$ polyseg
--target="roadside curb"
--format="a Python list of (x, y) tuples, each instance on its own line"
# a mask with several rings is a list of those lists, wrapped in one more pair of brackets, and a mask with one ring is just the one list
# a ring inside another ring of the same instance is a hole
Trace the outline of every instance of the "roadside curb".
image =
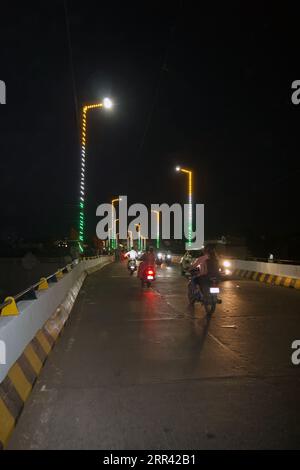
[(253, 280), (266, 283), (272, 285), (298, 289), (300, 290), (300, 279), (283, 276), (276, 275), (265, 273), (240, 269), (234, 269), (233, 275), (246, 279)]
[[(26, 347), (21, 355), (9, 370), (6, 376), (0, 385), (0, 450), (5, 449), (16, 425), (24, 406), (43, 367), (56, 342), (60, 336), (69, 317), (74, 304), (81, 288), (87, 275), (95, 271), (97, 269), (86, 269), (81, 275), (70, 290), (62, 303), (57, 308), (53, 314), (46, 322)], [(103, 267), (109, 263), (103, 263), (97, 270)]]

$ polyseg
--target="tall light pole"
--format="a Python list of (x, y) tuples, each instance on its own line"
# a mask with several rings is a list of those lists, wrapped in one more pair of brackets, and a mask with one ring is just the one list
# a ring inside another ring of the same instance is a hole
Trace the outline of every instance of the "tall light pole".
[(176, 169), (177, 172), (181, 172), (187, 174), (188, 178), (188, 202), (189, 206), (188, 219), (188, 246), (191, 247), (192, 243), (192, 171), (184, 168), (182, 168), (179, 166), (177, 166)]
[[(121, 201), (121, 198), (116, 198), (111, 201), (112, 207), (112, 218), (111, 222), (112, 226), (112, 248), (116, 248), (115, 235), (116, 230), (115, 226), (114, 215), (114, 203), (117, 202)], [(115, 219), (118, 220), (120, 219)]]
[(141, 251), (141, 237), (140, 228), (140, 224), (135, 224), (136, 227), (138, 227), (138, 251)]
[(157, 230), (156, 247), (159, 248), (160, 246), (160, 241), (159, 237), (160, 231), (159, 222), (160, 224), (160, 215), (159, 211), (153, 210), (151, 210), (151, 212), (156, 213), (157, 217)]
[(128, 241), (129, 239), (128, 244), (129, 244), (128, 247), (128, 252), (133, 246), (133, 236), (132, 231), (128, 230)]
[(82, 111), (81, 139), (81, 168), (80, 185), (79, 208), (79, 247), (81, 252), (83, 252), (82, 244), (84, 243), (85, 233), (85, 182), (86, 160), (87, 133), (87, 115), (90, 110), (103, 107), (109, 110), (112, 106), (112, 101), (108, 98), (104, 98), (103, 102), (87, 105), (83, 106)]

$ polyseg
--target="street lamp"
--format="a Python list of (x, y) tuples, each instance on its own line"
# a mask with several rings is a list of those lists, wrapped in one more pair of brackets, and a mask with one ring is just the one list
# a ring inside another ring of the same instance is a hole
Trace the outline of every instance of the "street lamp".
[(160, 215), (159, 211), (153, 210), (151, 210), (151, 212), (156, 213), (157, 217), (157, 232), (156, 245), (158, 249), (160, 246), (160, 242), (159, 238), (160, 230), (159, 225), (160, 219)]
[(141, 237), (140, 228), (140, 224), (134, 224), (136, 228), (137, 225), (138, 229), (138, 250), (141, 251)]
[(192, 171), (187, 169), (185, 169), (177, 165), (176, 170), (177, 172), (181, 172), (187, 174), (188, 176), (188, 202), (189, 206), (188, 219), (188, 246), (191, 247), (192, 243)]
[(129, 242), (127, 243), (129, 243), (128, 248), (128, 252), (133, 246), (133, 235), (132, 231), (128, 230), (128, 236), (129, 234), (128, 238)]
[[(116, 248), (115, 238), (115, 234), (116, 230), (114, 223), (115, 225), (114, 218), (114, 203), (123, 200), (120, 198), (116, 198), (111, 201), (112, 206), (112, 222), (111, 220), (112, 226), (112, 240), (111, 238), (112, 244), (112, 248)], [(119, 220), (118, 218), (117, 220)]]
[(90, 110), (104, 107), (108, 109), (112, 107), (112, 101), (108, 98), (104, 98), (103, 102), (83, 106), (82, 111), (81, 141), (81, 168), (80, 185), (79, 208), (79, 248), (82, 253), (83, 251), (82, 243), (84, 243), (85, 233), (84, 229), (85, 225), (85, 182), (86, 160), (87, 133), (87, 114)]

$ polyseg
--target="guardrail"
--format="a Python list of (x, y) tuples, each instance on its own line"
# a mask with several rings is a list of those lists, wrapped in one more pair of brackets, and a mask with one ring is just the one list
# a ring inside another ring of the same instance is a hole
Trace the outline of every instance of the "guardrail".
[(18, 293), (13, 296), (6, 297), (4, 301), (0, 305), (0, 317), (2, 316), (18, 314), (18, 309), (16, 303), (17, 300), (33, 300), (37, 299), (36, 291), (41, 290), (47, 289), (49, 287), (49, 283), (58, 282), (63, 276), (69, 272), (82, 261), (97, 259), (101, 257), (101, 255), (97, 256), (91, 256), (73, 260), (73, 261), (49, 276), (40, 278), (40, 280), (26, 289)]

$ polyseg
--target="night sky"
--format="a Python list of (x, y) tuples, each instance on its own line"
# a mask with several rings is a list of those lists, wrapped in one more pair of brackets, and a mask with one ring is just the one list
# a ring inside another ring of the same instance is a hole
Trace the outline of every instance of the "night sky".
[[(88, 231), (91, 236), (95, 233), (97, 205), (121, 194), (127, 194), (131, 203), (185, 202), (185, 178), (174, 172), (175, 164), (193, 167), (195, 178), (195, 199), (205, 204), (206, 236), (262, 234), (278, 234), (288, 237), (299, 232), (299, 124), (300, 108), (291, 104), (291, 82), (300, 78), (297, 15), (292, 6), (277, 8), (260, 2), (239, 8), (226, 2), (226, 9), (214, 5), (210, 8), (190, 2), (67, 2), (67, 16), (63, 1), (39, 2), (27, 1), (1, 4), (0, 51), (0, 77), (7, 85), (7, 104), (0, 107), (1, 222), (0, 235), (2, 239), (12, 232), (21, 237), (57, 238), (68, 234), (72, 225), (76, 227), (79, 180), (79, 137), (75, 106), (99, 101), (105, 96), (111, 96), (115, 104), (113, 112), (94, 111), (89, 114), (89, 131), (87, 156)], [(69, 39), (66, 19), (70, 30)]]

